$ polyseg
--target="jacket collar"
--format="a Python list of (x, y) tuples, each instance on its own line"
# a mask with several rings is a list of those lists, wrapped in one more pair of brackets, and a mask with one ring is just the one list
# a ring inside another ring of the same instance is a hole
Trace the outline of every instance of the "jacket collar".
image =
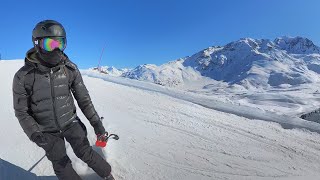
[(56, 66), (50, 68), (50, 67), (45, 66), (40, 63), (39, 59), (40, 59), (39, 55), (36, 50), (35, 48), (32, 48), (26, 53), (25, 64), (33, 67), (38, 69), (43, 72), (50, 72), (51, 70), (55, 72), (56, 71), (62, 67), (66, 65), (67, 66), (73, 69), (77, 69), (76, 68), (75, 64), (71, 62), (66, 54), (64, 54), (64, 56), (65, 58)]

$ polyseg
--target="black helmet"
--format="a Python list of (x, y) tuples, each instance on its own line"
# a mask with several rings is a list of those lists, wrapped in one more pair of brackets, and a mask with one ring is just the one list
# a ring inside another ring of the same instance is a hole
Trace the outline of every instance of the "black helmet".
[(66, 32), (63, 26), (59, 22), (52, 20), (45, 20), (40, 22), (34, 27), (34, 28), (32, 32), (32, 41), (34, 45), (34, 46), (38, 52), (42, 52), (41, 51), (39, 47), (39, 40), (40, 40), (46, 37), (55, 38), (63, 38), (65, 46), (64, 47), (65, 49), (67, 40), (66, 37)]
[(38, 23), (33, 30), (32, 35), (33, 42), (36, 38), (37, 39), (44, 37), (62, 37), (66, 38), (66, 32), (64, 28), (59, 22), (52, 20), (45, 20)]
[[(52, 20), (46, 20), (39, 22), (35, 27), (32, 32), (32, 39), (34, 46), (34, 47), (39, 54), (40, 60), (40, 62), (44, 62), (45, 66), (51, 67), (56, 65), (61, 61), (63, 56), (63, 52), (61, 52), (65, 49), (66, 45), (66, 32), (64, 28), (59, 22)], [(44, 48), (43, 44), (45, 43), (41, 42), (46, 40), (46, 38), (54, 39), (58, 41), (59, 40), (57, 39), (62, 40), (58, 42), (63, 42), (63, 46), (62, 49), (56, 47), (55, 48), (48, 51)]]

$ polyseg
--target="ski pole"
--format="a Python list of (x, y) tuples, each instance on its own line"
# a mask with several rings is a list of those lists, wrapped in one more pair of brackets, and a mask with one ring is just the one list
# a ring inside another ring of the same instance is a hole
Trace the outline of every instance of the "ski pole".
[[(30, 172), (46, 157), (46, 154), (44, 154), (32, 167), (29, 167), (31, 168), (27, 171)], [(66, 149), (69, 147), (69, 144), (67, 144)]]
[(98, 137), (96, 142), (95, 145), (99, 147), (106, 147), (107, 143), (110, 138), (112, 139), (119, 140), (119, 136), (115, 134), (112, 134), (108, 135), (107, 131), (105, 134)]
[[(115, 134), (110, 134), (109, 136), (107, 131), (106, 133), (102, 135), (98, 135), (97, 138), (95, 145), (99, 147), (106, 147), (107, 143), (110, 138), (112, 139), (119, 140), (119, 136)], [(101, 121), (105, 120), (104, 119), (103, 115), (101, 118), (100, 116)]]
[(46, 154), (44, 155), (28, 170), (28, 172), (31, 172), (41, 161), (45, 158)]

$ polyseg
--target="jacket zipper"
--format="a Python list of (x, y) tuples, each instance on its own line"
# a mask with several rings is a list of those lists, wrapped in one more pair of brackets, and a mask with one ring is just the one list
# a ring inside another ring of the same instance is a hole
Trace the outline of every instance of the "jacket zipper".
[(53, 72), (52, 67), (50, 73), (49, 77), (50, 75), (50, 79), (51, 95), (52, 99), (53, 103), (52, 102), (53, 108), (54, 118), (56, 125), (59, 129), (60, 133), (61, 131), (62, 133), (61, 128), (57, 120), (56, 111), (55, 104), (55, 100), (54, 93), (55, 95), (54, 88), (53, 79), (52, 75), (53, 77)]

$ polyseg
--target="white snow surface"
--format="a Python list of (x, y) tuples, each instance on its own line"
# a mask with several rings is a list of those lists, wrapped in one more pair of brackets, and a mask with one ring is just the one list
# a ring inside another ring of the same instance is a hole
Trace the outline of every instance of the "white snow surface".
[[(83, 78), (98, 113), (106, 118), (103, 122), (106, 129), (112, 133), (117, 133), (120, 137), (119, 141), (110, 141), (105, 149), (93, 147), (113, 166), (113, 173), (117, 180), (146, 180), (153, 179), (160, 180), (164, 179), (177, 180), (213, 180), (217, 179), (256, 180), (291, 180), (320, 179), (320, 129), (319, 124), (302, 120), (284, 112), (276, 113), (262, 109), (242, 105), (223, 95), (212, 96), (170, 88), (140, 81), (100, 74), (92, 70), (82, 70)], [(21, 60), (4, 61), (0, 61), (1, 90), (3, 106), (0, 110), (1, 117), (0, 136), (0, 180), (22, 179), (26, 180), (39, 179), (56, 179), (50, 163), (45, 157), (31, 172), (27, 171), (44, 155), (44, 151), (31, 142), (23, 132), (14, 114), (12, 102), (12, 81), (14, 73), (25, 63)], [(75, 169), (84, 179), (96, 180), (100, 178), (74, 155), (68, 144), (67, 151)], [(262, 97), (278, 98), (279, 102), (295, 107), (300, 106), (300, 102), (292, 101), (287, 101), (287, 97), (280, 92), (270, 94), (262, 92), (255, 99)], [(95, 137), (93, 130), (83, 114), (78, 115), (87, 126), (89, 142), (94, 145)], [(305, 97), (304, 91), (296, 90), (301, 99)], [(274, 101), (269, 101), (271, 107)]]

